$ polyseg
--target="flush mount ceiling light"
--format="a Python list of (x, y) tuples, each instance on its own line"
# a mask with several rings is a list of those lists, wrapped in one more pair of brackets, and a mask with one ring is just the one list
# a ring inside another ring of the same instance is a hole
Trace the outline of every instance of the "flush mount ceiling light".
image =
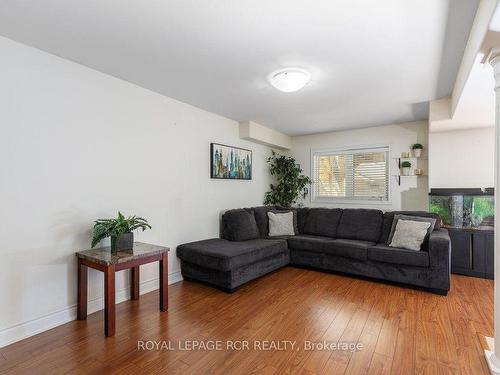
[(299, 68), (286, 68), (275, 71), (268, 75), (267, 79), (272, 86), (281, 91), (289, 93), (298, 91), (311, 81), (311, 74), (307, 71), (303, 69)]

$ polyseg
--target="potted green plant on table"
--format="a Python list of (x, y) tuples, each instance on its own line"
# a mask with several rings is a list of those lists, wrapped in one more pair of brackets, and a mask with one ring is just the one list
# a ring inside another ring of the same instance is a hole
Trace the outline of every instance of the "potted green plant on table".
[(94, 222), (92, 244), (92, 248), (96, 246), (100, 241), (108, 237), (111, 237), (111, 251), (114, 253), (124, 250), (132, 249), (134, 240), (133, 231), (140, 228), (144, 231), (148, 228), (151, 229), (151, 228), (146, 219), (140, 217), (134, 216), (125, 217), (121, 212), (118, 212), (118, 217), (114, 219), (99, 219)]
[(403, 161), (401, 164), (401, 175), (406, 176), (408, 176), (410, 173), (411, 163), (408, 161)]
[(423, 145), (418, 143), (412, 145), (412, 149), (414, 157), (421, 157), (421, 154), (423, 149)]
[(302, 169), (296, 163), (294, 158), (283, 155), (278, 155), (273, 151), (271, 156), (266, 160), (270, 166), (270, 174), (275, 178), (276, 183), (270, 184), (270, 191), (266, 192), (264, 202), (265, 205), (279, 205), (285, 207), (290, 207), (300, 199), (305, 197), (308, 192), (307, 186), (311, 183), (310, 178), (302, 174)]

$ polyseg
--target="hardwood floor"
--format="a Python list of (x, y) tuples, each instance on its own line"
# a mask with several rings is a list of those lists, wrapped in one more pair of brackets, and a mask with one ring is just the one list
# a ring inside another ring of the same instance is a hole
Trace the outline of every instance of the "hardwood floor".
[[(0, 374), (88, 374), (113, 373), (128, 374), (285, 374), (489, 374), (483, 355), (483, 335), (493, 335), (493, 281), (453, 275), (451, 293), (446, 297), (377, 282), (288, 267), (249, 284), (230, 295), (197, 283), (181, 282), (170, 286), (169, 312), (158, 312), (158, 291), (141, 296), (140, 300), (125, 302), (117, 305), (116, 336), (107, 339), (103, 334), (103, 311), (90, 315), (87, 321), (75, 321), (4, 348), (0, 350)], [(250, 350), (191, 351), (179, 350), (178, 343), (184, 340), (221, 340), (225, 346), (228, 340), (248, 340)], [(364, 349), (357, 351), (303, 350), (304, 340), (316, 342), (361, 342)], [(262, 340), (282, 340), (297, 341), (294, 350), (253, 350), (253, 344)], [(138, 350), (138, 340), (165, 340), (171, 342), (175, 350)]]

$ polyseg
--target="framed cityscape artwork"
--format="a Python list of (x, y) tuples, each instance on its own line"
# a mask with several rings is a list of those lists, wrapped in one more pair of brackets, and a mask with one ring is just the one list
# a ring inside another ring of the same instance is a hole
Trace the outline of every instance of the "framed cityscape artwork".
[(252, 151), (250, 150), (215, 143), (211, 143), (210, 151), (211, 155), (210, 167), (211, 169), (211, 178), (220, 179), (235, 179), (252, 180)]

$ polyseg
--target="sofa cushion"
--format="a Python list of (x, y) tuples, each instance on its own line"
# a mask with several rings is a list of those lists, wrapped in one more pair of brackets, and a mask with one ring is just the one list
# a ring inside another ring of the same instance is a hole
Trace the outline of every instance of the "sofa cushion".
[(360, 260), (367, 260), (367, 248), (376, 244), (370, 241), (353, 240), (345, 239), (337, 239), (326, 242), (323, 246), (323, 252), (327, 254), (339, 256)]
[(420, 251), (422, 245), (428, 233), (431, 223), (423, 221), (398, 220), (396, 225), (396, 229), (389, 245), (391, 247), (402, 248), (416, 251)]
[(392, 225), (390, 234), (387, 243), (390, 244), (396, 230), (397, 224), (400, 220), (407, 220), (421, 222), (426, 222), (430, 223), (430, 225), (427, 231), (426, 237), (430, 235), (430, 234), (434, 229), (436, 221), (436, 219), (435, 218), (427, 217), (415, 216), (411, 216), (399, 214), (395, 214), (394, 217)]
[(424, 211), (390, 211), (384, 213), (384, 217), (382, 229), (380, 238), (377, 242), (386, 244), (388, 243), (391, 230), (394, 218), (394, 215), (398, 214), (411, 216), (426, 217), (435, 218), (436, 222), (434, 226), (434, 230), (440, 230), (442, 226), (442, 222), (440, 216), (437, 214)]
[(346, 239), (352, 239), (376, 242), (379, 240), (383, 221), (383, 215), (382, 211), (373, 209), (344, 209), (340, 221), (337, 231), (337, 238)]
[(369, 247), (367, 251), (368, 259), (373, 261), (405, 265), (412, 266), (425, 267), (429, 266), (429, 252), (416, 251), (390, 247), (385, 244), (376, 244), (378, 245)]
[(304, 233), (307, 234), (319, 236), (333, 237), (337, 237), (337, 228), (340, 219), (342, 215), (342, 209), (314, 208), (310, 208), (305, 222), (304, 229)]
[(292, 249), (303, 250), (320, 253), (322, 252), (324, 244), (333, 239), (329, 237), (310, 235), (304, 234), (303, 235), (299, 235), (288, 238), (288, 246)]
[(281, 211), (273, 212), (268, 212), (269, 224), (269, 236), (271, 237), (278, 236), (295, 235), (294, 222), (294, 213), (291, 211)]
[(222, 217), (222, 237), (230, 241), (244, 241), (259, 238), (259, 230), (255, 218), (253, 209), (233, 209), (225, 212)]
[(298, 231), (299, 235), (304, 233), (304, 229), (308, 215), (310, 208), (306, 207), (296, 208), (297, 214), (297, 219)]
[(268, 218), (267, 214), (268, 212), (276, 209), (276, 207), (274, 206), (261, 206), (257, 207), (253, 207), (256, 223), (259, 231), (260, 237), (268, 236), (269, 231)]
[(276, 205), (276, 209), (269, 211), (277, 214), (291, 212), (293, 213), (293, 222), (294, 234), (298, 234), (299, 233), (298, 226), (298, 221), (297, 210), (293, 208), (288, 208), (277, 206)]
[(222, 239), (209, 239), (200, 241), (184, 244), (177, 247), (177, 255), (181, 260), (208, 268), (224, 271), (232, 270), (239, 267), (257, 262), (258, 261), (288, 251), (286, 240), (257, 239), (245, 241), (229, 241)]

